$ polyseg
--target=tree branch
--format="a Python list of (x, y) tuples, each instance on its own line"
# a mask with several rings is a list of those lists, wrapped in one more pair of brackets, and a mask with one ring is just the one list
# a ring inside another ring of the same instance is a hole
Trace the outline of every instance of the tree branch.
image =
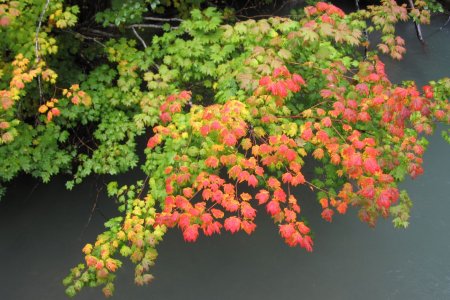
[(148, 47), (147, 46), (143, 38), (139, 35), (134, 26), (131, 27), (131, 28), (135, 35), (142, 44), (144, 47), (144, 49)]
[[(151, 24), (133, 24), (129, 26), (126, 27), (129, 28), (152, 28), (163, 29), (164, 27), (163, 25)], [(172, 29), (176, 29), (179, 27), (175, 26), (171, 26)]]
[[(420, 42), (424, 43), (424, 41), (421, 29), (421, 24), (416, 21), (414, 21), (416, 32), (418, 38)], [(411, 9), (413, 9), (415, 8), (414, 3), (412, 0), (408, 0), (409, 6), (410, 4)]]
[[(36, 58), (35, 59), (35, 63), (37, 64), (40, 62), (41, 58), (39, 52), (40, 48), (39, 39), (39, 33), (41, 29), (43, 19), (46, 12), (48, 8), (50, 0), (47, 0), (41, 12), (36, 30), (35, 37), (35, 54)], [(39, 92), (41, 103), (43, 100), (43, 95), (41, 79), (41, 74), (37, 76), (38, 82)]]
[(183, 20), (184, 19), (176, 18), (167, 18), (151, 17), (143, 17), (144, 20), (154, 21), (167, 22), (182, 22)]

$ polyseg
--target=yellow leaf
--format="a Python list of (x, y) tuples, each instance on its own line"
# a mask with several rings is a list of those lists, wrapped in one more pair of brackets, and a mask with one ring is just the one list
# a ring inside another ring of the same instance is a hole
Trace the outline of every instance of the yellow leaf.
[(93, 247), (92, 244), (88, 244), (90, 243), (87, 244), (83, 247), (82, 252), (87, 255), (91, 253)]
[(41, 105), (38, 110), (40, 113), (45, 113), (48, 109), (49, 108), (45, 105)]

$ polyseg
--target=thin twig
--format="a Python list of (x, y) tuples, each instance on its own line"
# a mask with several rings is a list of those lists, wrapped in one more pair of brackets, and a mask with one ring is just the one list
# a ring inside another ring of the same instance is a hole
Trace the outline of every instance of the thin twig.
[(144, 20), (154, 21), (169, 22), (182, 22), (183, 20), (184, 19), (176, 18), (167, 18), (151, 17), (143, 17)]
[(106, 45), (99, 41), (97, 38), (93, 37), (87, 36), (78, 32), (75, 32), (71, 30), (62, 30), (65, 32), (69, 33), (73, 35), (77, 38), (85, 39), (86, 40), (91, 40), (103, 47), (106, 48)]
[(450, 15), (447, 20), (444, 24), (444, 25), (440, 27), (440, 31), (441, 30), (447, 25), (450, 23)]
[[(163, 29), (164, 27), (164, 25), (150, 24), (133, 24), (129, 26), (126, 27), (129, 28), (152, 28)], [(176, 29), (179, 27), (175, 26), (171, 26), (172, 29)]]
[[(103, 190), (103, 186), (99, 188), (101, 189), (97, 189), (97, 194), (88, 219), (81, 233), (80, 234), (79, 239), (81, 239), (89, 226), (96, 209), (97, 209), (100, 192)], [(102, 212), (100, 211), (98, 212), (101, 214), (106, 220), (106, 218)]]
[(146, 50), (147, 46), (147, 45), (142, 37), (139, 35), (134, 26), (131, 27), (135, 35), (142, 44)]
[(111, 38), (116, 37), (116, 35), (112, 33), (104, 31), (103, 31), (96, 29), (86, 28), (82, 28), (82, 30), (88, 31), (101, 36), (109, 37)]

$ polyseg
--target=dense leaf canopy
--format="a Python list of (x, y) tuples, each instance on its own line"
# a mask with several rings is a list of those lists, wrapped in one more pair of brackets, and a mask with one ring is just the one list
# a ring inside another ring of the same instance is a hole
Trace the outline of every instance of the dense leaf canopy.
[[(411, 202), (405, 191), (399, 191), (397, 185), (407, 175), (414, 177), (422, 173), (422, 156), (428, 143), (423, 134), (431, 134), (437, 121), (449, 123), (450, 78), (445, 78), (420, 88), (413, 82), (393, 85), (385, 71), (381, 56), (400, 59), (406, 50), (404, 40), (394, 32), (398, 21), (429, 22), (430, 13), (443, 9), (434, 1), (415, 1), (411, 7), (389, 0), (348, 13), (329, 3), (312, 1), (304, 8), (291, 10), (289, 18), (266, 15), (286, 9), (287, 1), (248, 1), (245, 5), (239, 1), (163, 0), (92, 1), (35, 0), (15, 1), (0, 0), (0, 80), (0, 189), (21, 173), (28, 173), (46, 182), (59, 173), (70, 174), (69, 189), (91, 174), (118, 174), (140, 167), (147, 177), (131, 186), (120, 186), (115, 182), (108, 184), (108, 194), (119, 202), (121, 215), (105, 223), (107, 229), (94, 243), (84, 246), (85, 262), (74, 268), (64, 281), (69, 295), (74, 295), (85, 286), (103, 286), (104, 295), (113, 295), (115, 271), (122, 265), (120, 257), (129, 257), (136, 265), (135, 280), (137, 284), (149, 283), (153, 278), (149, 271), (157, 256), (156, 247), (168, 228), (179, 227), (186, 241), (194, 242), (202, 232), (206, 236), (227, 231), (234, 233), (241, 230), (249, 234), (254, 231), (257, 208), (267, 212), (278, 226), (281, 237), (289, 246), (299, 246), (311, 252), (313, 248), (312, 232), (302, 214), (300, 196), (292, 191), (295, 186), (305, 186), (316, 192), (324, 220), (331, 222), (335, 214), (345, 214), (349, 206), (359, 209), (359, 218), (374, 227), (377, 218), (391, 216), (395, 226), (407, 227)], [(306, 176), (304, 164), (314, 164), (314, 174)], [(147, 148), (137, 146), (140, 137), (148, 139)], [(375, 31), (380, 40), (368, 39)]]

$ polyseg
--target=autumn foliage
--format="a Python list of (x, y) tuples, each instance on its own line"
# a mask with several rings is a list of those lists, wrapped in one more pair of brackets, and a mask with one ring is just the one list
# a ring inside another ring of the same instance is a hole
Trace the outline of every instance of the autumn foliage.
[[(185, 90), (172, 93), (162, 99), (158, 112), (159, 119), (147, 142), (145, 171), (148, 175), (149, 195), (143, 200), (129, 200), (127, 217), (122, 225), (118, 225), (117, 241), (114, 233), (99, 238), (94, 248), (100, 249), (100, 256), (92, 256), (91, 247), (85, 249), (88, 274), (95, 271), (98, 283), (105, 282), (104, 293), (110, 295), (114, 286), (106, 273), (114, 273), (118, 265), (109, 256), (117, 249), (137, 264), (136, 283), (147, 283), (153, 278), (148, 272), (155, 257), (154, 247), (168, 228), (180, 228), (186, 242), (196, 242), (201, 235), (208, 236), (225, 232), (253, 234), (257, 227), (255, 219), (258, 212), (264, 211), (273, 219), (283, 240), (291, 247), (299, 246), (307, 251), (313, 251), (312, 231), (302, 213), (302, 203), (292, 189), (303, 185), (317, 193), (317, 200), (322, 209), (321, 218), (330, 223), (337, 214), (344, 214), (352, 207), (358, 209), (361, 220), (374, 227), (378, 218), (392, 216), (395, 226), (407, 227), (411, 202), (405, 192), (398, 189), (397, 183), (407, 174), (414, 178), (423, 173), (422, 163), (426, 142), (420, 135), (432, 133), (435, 121), (449, 122), (448, 85), (448, 80), (419, 88), (413, 83), (395, 85), (388, 79), (383, 63), (375, 52), (369, 52), (367, 58), (349, 63), (342, 59), (328, 59), (323, 65), (311, 61), (295, 62), (290, 60), (298, 44), (321, 52), (327, 57), (328, 45), (341, 45), (344, 53), (356, 46), (365, 46), (362, 27), (343, 21), (347, 17), (340, 8), (320, 1), (316, 6), (305, 7), (305, 18), (283, 33), (288, 46), (279, 51), (271, 67), (265, 65), (239, 75), (241, 86), (248, 93), (208, 105), (196, 103), (193, 92)], [(387, 36), (377, 48), (397, 59), (405, 52), (403, 38), (394, 36), (390, 24), (405, 18), (406, 8), (386, 0), (382, 9), (393, 14), (383, 30)], [(261, 48), (255, 48), (245, 64), (256, 65), (262, 54), (274, 56)], [(319, 166), (314, 177), (304, 175), (304, 166), (313, 160)], [(151, 207), (155, 200), (161, 201), (161, 210), (141, 210), (146, 206)], [(280, 46), (282, 42), (277, 34), (272, 33), (270, 43)], [(113, 194), (123, 197), (128, 188), (114, 189)], [(82, 265), (73, 270), (71, 279), (81, 275)], [(381, 21), (366, 11), (357, 13), (375, 18), (374, 23)], [(145, 188), (146, 182), (141, 182), (135, 190)], [(259, 30), (264, 33), (268, 30), (260, 24)]]
[[(123, 5), (96, 12), (95, 18), (99, 28), (83, 27), (91, 19), (90, 2), (83, 2), (83, 8), (58, 0), (44, 3), (40, 1), (0, 1), (0, 30), (7, 42), (1, 50), (0, 80), (0, 155), (0, 187), (23, 171), (46, 181), (60, 172), (73, 174), (67, 185), (70, 189), (91, 174), (120, 174), (139, 165), (147, 177), (131, 185), (120, 186), (115, 182), (108, 184), (108, 194), (117, 200), (121, 215), (106, 222), (107, 230), (83, 248), (84, 262), (73, 268), (64, 282), (67, 294), (73, 296), (85, 286), (102, 286), (105, 296), (113, 295), (115, 274), (122, 264), (120, 257), (128, 257), (135, 265), (135, 282), (140, 286), (152, 281), (151, 269), (157, 257), (156, 248), (169, 228), (179, 228), (186, 242), (196, 242), (200, 237), (227, 232), (252, 234), (257, 228), (256, 213), (267, 213), (273, 220), (282, 240), (289, 246), (313, 250), (313, 233), (302, 210), (303, 201), (296, 188), (303, 186), (315, 193), (322, 218), (328, 222), (352, 209), (357, 210), (362, 221), (374, 226), (379, 218), (391, 218), (396, 227), (407, 227), (411, 202), (405, 191), (399, 191), (398, 184), (408, 175), (414, 178), (423, 173), (423, 156), (427, 143), (424, 136), (432, 133), (436, 122), (450, 123), (450, 79), (445, 78), (418, 88), (413, 81), (395, 85), (388, 79), (382, 59), (400, 59), (406, 50), (404, 40), (395, 33), (395, 23), (408, 20), (427, 23), (430, 15), (426, 1), (417, 1), (414, 10), (391, 0), (346, 14), (337, 6), (324, 2), (305, 7), (294, 19), (280, 18), (238, 20), (239, 16), (227, 8), (222, 11), (212, 7), (202, 10), (186, 4), (171, 7), (170, 1), (126, 1)], [(380, 32), (380, 43), (371, 46), (368, 33)], [(137, 147), (137, 137), (146, 135), (147, 149)], [(164, 18), (173, 11), (185, 19)], [(144, 150), (146, 160), (141, 164), (138, 154)], [(22, 36), (18, 28), (33, 28)], [(148, 20), (167, 24), (139, 24)], [(313, 165), (314, 172), (305, 172), (306, 165)], [(34, 28), (36, 16), (40, 16), (38, 28)], [(157, 29), (159, 33), (147, 32), (147, 28)]]

